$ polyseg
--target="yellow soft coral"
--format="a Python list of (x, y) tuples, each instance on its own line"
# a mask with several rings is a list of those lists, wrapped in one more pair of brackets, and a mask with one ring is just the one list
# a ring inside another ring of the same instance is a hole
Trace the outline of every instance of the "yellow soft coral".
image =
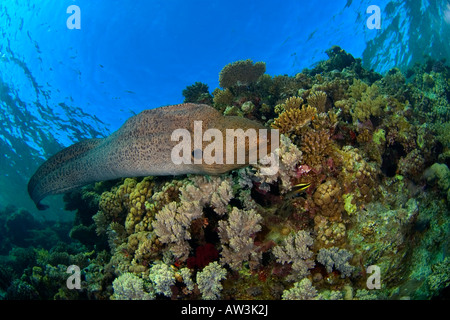
[[(301, 129), (310, 123), (317, 113), (317, 109), (308, 105), (304, 105), (300, 108), (303, 99), (298, 97), (291, 97), (285, 101), (284, 106), (284, 111), (280, 113), (279, 117), (275, 119), (273, 124), (273, 128), (280, 130), (280, 133), (288, 135), (299, 135)], [(282, 107), (280, 105), (279, 109)]]
[(322, 165), (325, 160), (330, 156), (334, 155), (334, 148), (329, 131), (327, 130), (318, 130), (308, 129), (302, 137), (301, 150), (303, 154), (303, 159), (304, 163), (308, 165), (313, 167)]
[(334, 221), (341, 221), (341, 215), (342, 211), (344, 208), (342, 198), (342, 192), (341, 188), (336, 179), (331, 179), (319, 185), (315, 192), (313, 196), (313, 202), (312, 206), (318, 209), (319, 213), (324, 216), (328, 217), (329, 220)]
[(316, 91), (318, 92), (313, 92), (308, 96), (307, 101), (309, 105), (317, 109), (318, 112), (321, 113), (325, 112), (325, 108), (327, 100), (327, 95), (325, 92), (321, 91)]
[(355, 80), (353, 84), (349, 88), (350, 98), (348, 99), (338, 101), (334, 104), (343, 110), (347, 114), (351, 115), (354, 123), (367, 121), (372, 116), (381, 116), (388, 103), (387, 99), (381, 93), (379, 88), (376, 83), (369, 86), (365, 83), (359, 80)]
[(128, 197), (128, 201), (126, 202), (126, 206), (128, 209), (128, 214), (125, 223), (125, 227), (128, 233), (133, 233), (135, 225), (141, 221), (143, 216), (146, 212), (145, 202), (151, 197), (153, 191), (154, 183), (152, 180), (152, 177), (146, 177), (134, 187)]

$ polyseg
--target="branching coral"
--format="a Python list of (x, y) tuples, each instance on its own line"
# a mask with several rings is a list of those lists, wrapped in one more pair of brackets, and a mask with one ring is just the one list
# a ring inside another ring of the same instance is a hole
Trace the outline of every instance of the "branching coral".
[(327, 130), (322, 130), (318, 131), (311, 129), (306, 131), (302, 137), (301, 148), (304, 157), (303, 160), (304, 163), (312, 167), (321, 166), (327, 158), (334, 155), (334, 149), (333, 142), (331, 139), (330, 132)]
[(336, 102), (336, 106), (343, 109), (344, 113), (352, 115), (353, 122), (355, 125), (358, 121), (363, 122), (367, 120), (372, 116), (381, 116), (388, 103), (384, 95), (381, 94), (380, 89), (375, 83), (370, 86), (360, 80), (355, 80), (349, 89), (350, 94), (350, 98), (342, 100)]
[(202, 271), (198, 272), (197, 277), (197, 281), (198, 287), (202, 295), (203, 299), (208, 300), (215, 300), (220, 298), (220, 293), (223, 287), (222, 288), (221, 280), (225, 279), (227, 273), (226, 269), (221, 267), (217, 262), (212, 262), (205, 267)]
[[(285, 101), (284, 106), (284, 111), (279, 114), (279, 117), (274, 120), (272, 127), (280, 130), (280, 133), (288, 135), (298, 135), (301, 133), (301, 129), (309, 124), (316, 115), (317, 113), (317, 109), (308, 105), (301, 106), (303, 99), (296, 97), (291, 97)], [(283, 106), (279, 106), (278, 109), (282, 111)]]
[(284, 291), (282, 297), (283, 300), (316, 300), (318, 296), (318, 292), (317, 291), (312, 284), (311, 280), (307, 279), (309, 278), (305, 278), (300, 281), (296, 282), (295, 282), (293, 287), (289, 289)]
[(263, 184), (259, 187), (262, 189), (270, 189), (268, 185), (279, 181), (281, 193), (287, 193), (291, 188), (291, 181), (297, 174), (297, 166), (302, 162), (302, 153), (292, 141), (287, 137), (281, 134), (280, 139), (280, 145), (278, 149), (274, 151), (274, 155), (279, 159), (279, 167), (276, 173), (272, 175), (267, 175), (262, 173), (262, 169), (266, 167), (260, 163), (256, 164), (257, 171), (255, 175), (257, 181)]
[(242, 60), (231, 63), (225, 66), (221, 71), (219, 75), (219, 85), (223, 88), (227, 88), (235, 86), (243, 86), (248, 85), (257, 81), (259, 77), (265, 73), (266, 67), (265, 62), (258, 62), (254, 63), (249, 59), (247, 60)]
[(113, 298), (116, 300), (150, 300), (154, 299), (154, 293), (144, 291), (144, 280), (131, 273), (124, 273), (113, 281), (113, 285), (114, 293)]
[(228, 264), (232, 269), (237, 270), (241, 269), (243, 261), (248, 261), (251, 269), (253, 269), (257, 267), (261, 258), (261, 252), (258, 251), (254, 243), (255, 234), (261, 230), (261, 225), (262, 217), (253, 210), (240, 210), (235, 207), (234, 206), (227, 221), (219, 221), (219, 235), (222, 243), (221, 262), (224, 264)]
[(317, 261), (326, 267), (327, 272), (331, 273), (334, 269), (340, 272), (342, 278), (351, 276), (355, 268), (347, 262), (354, 256), (350, 252), (344, 249), (340, 249), (336, 247), (332, 247), (330, 248), (323, 248), (319, 250), (317, 257)]
[(303, 230), (301, 230), (296, 233), (288, 235), (284, 241), (283, 246), (276, 246), (273, 250), (273, 254), (277, 257), (277, 261), (284, 264), (287, 263), (292, 263), (293, 276), (289, 277), (293, 279), (305, 277), (309, 273), (308, 269), (314, 268), (314, 262), (312, 259), (313, 253), (310, 249), (313, 244), (313, 240), (309, 233)]
[(321, 91), (315, 91), (317, 92), (313, 92), (308, 96), (307, 101), (310, 106), (316, 109), (318, 113), (322, 113), (325, 112), (325, 107), (327, 100), (327, 96), (325, 92)]
[(191, 239), (190, 226), (193, 221), (203, 216), (203, 207), (207, 205), (211, 206), (218, 215), (224, 215), (227, 211), (227, 204), (233, 197), (233, 193), (231, 179), (225, 179), (218, 177), (195, 176), (191, 178), (191, 182), (186, 182), (180, 189), (180, 203), (172, 202), (163, 207), (156, 215), (155, 220), (152, 224), (155, 232), (162, 243), (168, 244), (175, 257), (184, 260), (189, 256), (190, 247), (187, 241)]

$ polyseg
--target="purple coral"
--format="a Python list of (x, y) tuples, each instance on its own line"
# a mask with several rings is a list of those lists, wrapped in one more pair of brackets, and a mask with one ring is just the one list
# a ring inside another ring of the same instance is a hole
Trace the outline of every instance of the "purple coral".
[(340, 249), (336, 247), (332, 247), (330, 248), (324, 248), (320, 249), (317, 257), (317, 261), (326, 267), (327, 272), (331, 273), (335, 269), (341, 272), (341, 276), (342, 278), (351, 276), (355, 268), (347, 262), (353, 257), (352, 253), (344, 249)]

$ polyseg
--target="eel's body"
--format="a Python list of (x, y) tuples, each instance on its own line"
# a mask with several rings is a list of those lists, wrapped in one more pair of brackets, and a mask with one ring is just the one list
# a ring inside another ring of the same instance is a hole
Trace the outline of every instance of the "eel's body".
[[(28, 193), (39, 209), (47, 208), (39, 202), (48, 195), (67, 192), (88, 184), (99, 181), (110, 180), (125, 177), (192, 174), (219, 174), (244, 166), (241, 164), (193, 164), (194, 160), (189, 164), (175, 164), (171, 157), (172, 149), (180, 142), (171, 140), (172, 133), (177, 129), (186, 129), (194, 136), (194, 121), (202, 121), (202, 128), (203, 132), (210, 128), (215, 128), (221, 131), (225, 137), (225, 129), (264, 129), (262, 125), (257, 122), (241, 117), (226, 117), (210, 106), (198, 104), (182, 104), (152, 109), (143, 111), (139, 114), (128, 119), (122, 127), (108, 137), (101, 139), (91, 139), (80, 142), (62, 150), (40, 166), (28, 183)], [(268, 140), (262, 141), (258, 136), (258, 144), (263, 143), (270, 147)], [(235, 149), (248, 147), (248, 142), (244, 145), (236, 145)], [(203, 141), (203, 147), (209, 143)], [(192, 151), (195, 146), (192, 142)]]

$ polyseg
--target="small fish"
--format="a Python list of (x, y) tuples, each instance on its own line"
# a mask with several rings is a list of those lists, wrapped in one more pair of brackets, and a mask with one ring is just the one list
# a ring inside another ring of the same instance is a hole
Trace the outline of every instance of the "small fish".
[(290, 191), (283, 197), (286, 199), (288, 199), (296, 197), (296, 196), (304, 191), (311, 186), (311, 183), (300, 183), (298, 184), (293, 186), (291, 191)]

